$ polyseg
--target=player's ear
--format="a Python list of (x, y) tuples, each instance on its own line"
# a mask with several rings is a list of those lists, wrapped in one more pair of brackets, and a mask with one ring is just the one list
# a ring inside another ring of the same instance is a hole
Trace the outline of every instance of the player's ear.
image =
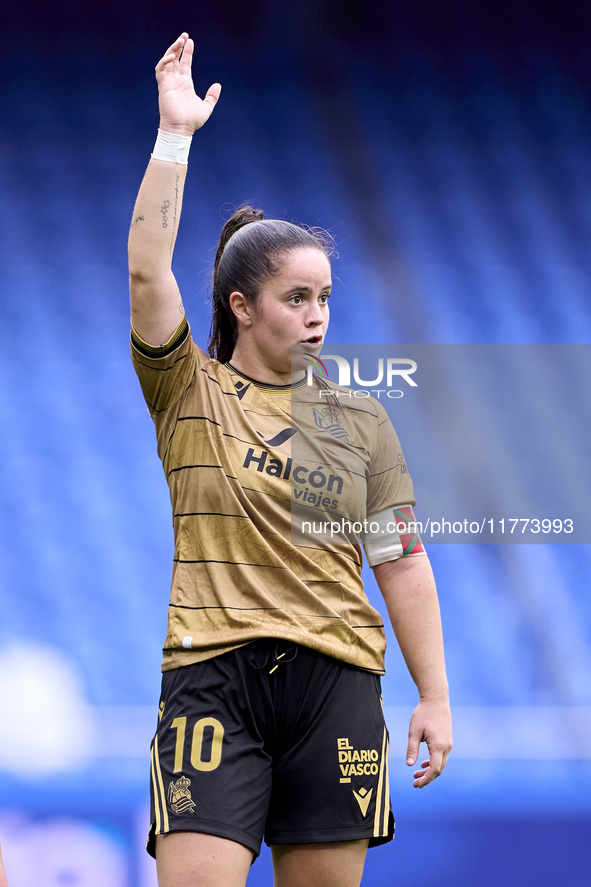
[(234, 314), (239, 324), (248, 327), (252, 325), (252, 305), (240, 291), (235, 291), (230, 294), (229, 301), (230, 308)]

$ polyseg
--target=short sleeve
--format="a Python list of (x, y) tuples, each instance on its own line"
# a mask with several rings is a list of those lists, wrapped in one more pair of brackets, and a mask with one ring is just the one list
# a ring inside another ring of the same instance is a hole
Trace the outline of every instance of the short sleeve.
[(383, 406), (377, 402), (378, 415), (377, 444), (371, 460), (367, 488), (367, 515), (379, 512), (388, 507), (398, 505), (414, 505), (416, 501), (411, 480), (398, 437)]
[(378, 437), (375, 455), (372, 459), (368, 481), (367, 512), (369, 531), (362, 536), (367, 561), (371, 567), (406, 556), (425, 555), (412, 507), (416, 503), (412, 483), (397, 435), (384, 408), (378, 403)]
[(131, 331), (131, 357), (147, 404), (152, 414), (162, 412), (176, 403), (192, 383), (197, 368), (207, 362), (208, 358), (194, 343), (187, 320), (184, 318), (170, 340), (162, 346), (152, 346), (144, 342), (134, 330)]

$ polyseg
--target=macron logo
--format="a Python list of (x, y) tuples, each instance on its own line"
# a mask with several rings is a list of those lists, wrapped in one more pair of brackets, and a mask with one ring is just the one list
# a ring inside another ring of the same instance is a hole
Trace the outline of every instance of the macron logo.
[[(279, 447), (288, 440), (296, 433), (297, 429), (292, 428), (288, 427), (289, 428), (282, 429), (277, 435), (272, 438), (268, 440), (264, 440), (265, 444), (272, 447)], [(257, 432), (262, 438), (264, 436), (259, 432)]]

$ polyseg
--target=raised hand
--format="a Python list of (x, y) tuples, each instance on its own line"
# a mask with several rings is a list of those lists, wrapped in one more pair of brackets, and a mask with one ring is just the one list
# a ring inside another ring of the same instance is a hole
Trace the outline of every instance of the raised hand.
[(217, 103), (221, 90), (220, 83), (214, 83), (209, 89), (204, 99), (200, 99), (195, 92), (191, 72), (194, 43), (184, 31), (169, 48), (156, 66), (155, 70), (159, 93), (160, 129), (167, 132), (185, 135), (191, 135), (207, 121)]

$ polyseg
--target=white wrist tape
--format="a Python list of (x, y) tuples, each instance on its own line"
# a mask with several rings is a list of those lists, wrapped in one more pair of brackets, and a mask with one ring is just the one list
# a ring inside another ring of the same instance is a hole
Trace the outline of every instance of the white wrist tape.
[(150, 156), (154, 159), (175, 163), (187, 165), (192, 136), (187, 136), (165, 132), (159, 129), (153, 152)]

